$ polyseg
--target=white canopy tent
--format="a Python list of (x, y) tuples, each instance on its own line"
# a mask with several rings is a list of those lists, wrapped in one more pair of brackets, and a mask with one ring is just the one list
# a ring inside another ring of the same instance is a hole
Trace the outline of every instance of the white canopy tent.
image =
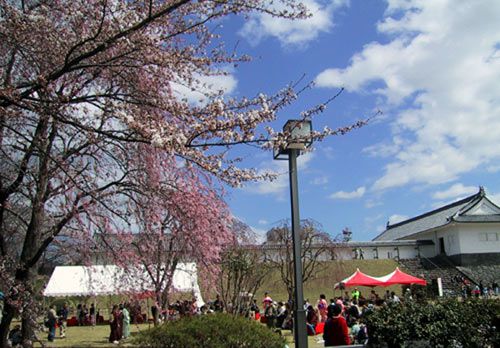
[[(52, 274), (43, 294), (48, 297), (81, 296), (92, 296), (133, 293), (142, 293), (154, 291), (154, 287), (150, 278), (145, 269), (138, 268), (134, 270), (127, 271), (120, 267), (115, 265), (97, 265), (93, 266), (57, 266)], [(198, 307), (204, 304), (198, 283), (197, 276), (197, 269), (195, 263), (179, 263), (174, 273), (172, 285), (175, 291), (188, 292), (192, 292), (196, 299)]]

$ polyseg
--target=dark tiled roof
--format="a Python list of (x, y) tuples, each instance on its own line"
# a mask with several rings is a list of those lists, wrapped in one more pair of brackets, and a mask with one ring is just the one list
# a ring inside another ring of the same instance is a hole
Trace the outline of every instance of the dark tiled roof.
[(496, 214), (492, 215), (469, 215), (453, 217), (453, 221), (462, 222), (500, 222), (500, 216), (499, 214)]
[(437, 228), (446, 225), (452, 221), (461, 222), (500, 222), (500, 214), (480, 215), (460, 215), (469, 211), (479, 202), (483, 199), (487, 200), (491, 204), (500, 210), (500, 209), (485, 197), (484, 189), (481, 187), (478, 193), (465, 198), (437, 209), (398, 223), (392, 225), (388, 225), (385, 231), (373, 239), (374, 241), (391, 240), (395, 240), (403, 238), (422, 232)]

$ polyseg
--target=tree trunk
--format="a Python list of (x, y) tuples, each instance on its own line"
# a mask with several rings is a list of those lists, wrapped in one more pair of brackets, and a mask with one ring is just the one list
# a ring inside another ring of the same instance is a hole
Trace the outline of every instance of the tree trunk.
[[(4, 311), (4, 315), (0, 324), (0, 339), (2, 344), (0, 347), (6, 347), (8, 333), (10, 330), (10, 326), (15, 315), (17, 311), (15, 307), (5, 301)], [(30, 270), (24, 271), (18, 269), (16, 273), (16, 284), (20, 284), (24, 285), (25, 290), (23, 291), (29, 292), (31, 298), (33, 295), (31, 284), (32, 279)], [(29, 318), (23, 318), (22, 323), (22, 335), (23, 341), (32, 339), (33, 333), (32, 321), (29, 320)], [(23, 296), (25, 294), (20, 294)]]
[(288, 301), (289, 303), (293, 303), (294, 301), (294, 289), (292, 288), (287, 288), (288, 297)]
[(153, 316), (153, 322), (155, 327), (158, 326), (159, 322), (160, 311), (162, 310), (161, 305), (162, 301), (161, 296), (162, 298), (161, 291), (161, 290), (156, 289), (156, 293), (154, 306), (156, 307), (156, 310)]
[(23, 343), (26, 342), (31, 342), (31, 344), (27, 344), (24, 346), (32, 346), (35, 337), (33, 325), (33, 318), (27, 317), (23, 317), (21, 322), (22, 322), (21, 328), (22, 330)]
[(15, 308), (7, 302), (6, 302), (4, 306), (4, 311), (2, 319), (0, 325), (0, 346), (3, 347), (7, 347), (7, 340), (10, 326), (16, 312)]

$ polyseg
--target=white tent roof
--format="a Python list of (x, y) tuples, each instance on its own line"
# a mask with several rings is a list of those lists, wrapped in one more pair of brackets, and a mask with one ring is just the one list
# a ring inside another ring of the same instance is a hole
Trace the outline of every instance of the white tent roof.
[[(57, 266), (52, 274), (43, 294), (48, 297), (79, 296), (93, 296), (126, 293), (139, 293), (154, 290), (151, 280), (145, 270), (139, 268), (133, 272), (124, 270), (124, 269), (115, 265), (96, 265), (94, 266)], [(192, 292), (197, 299), (198, 306), (204, 305), (197, 279), (197, 271), (195, 263), (179, 263), (173, 275), (173, 288), (178, 291)]]

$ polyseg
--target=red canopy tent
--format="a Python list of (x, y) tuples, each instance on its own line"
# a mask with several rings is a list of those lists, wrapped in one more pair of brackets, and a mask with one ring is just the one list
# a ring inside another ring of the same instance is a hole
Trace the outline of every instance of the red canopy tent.
[(345, 287), (364, 286), (374, 287), (375, 286), (383, 286), (384, 284), (378, 279), (374, 277), (362, 273), (358, 268), (355, 273), (348, 277), (344, 279), (340, 282), (335, 284), (334, 288), (338, 288), (341, 284)]
[(379, 277), (375, 277), (379, 282), (380, 280), (382, 286), (388, 286), (396, 284), (402, 284), (400, 285), (409, 284), (425, 285), (427, 284), (425, 280), (420, 278), (415, 277), (406, 273), (402, 271), (397, 267), (393, 272), (385, 276)]

